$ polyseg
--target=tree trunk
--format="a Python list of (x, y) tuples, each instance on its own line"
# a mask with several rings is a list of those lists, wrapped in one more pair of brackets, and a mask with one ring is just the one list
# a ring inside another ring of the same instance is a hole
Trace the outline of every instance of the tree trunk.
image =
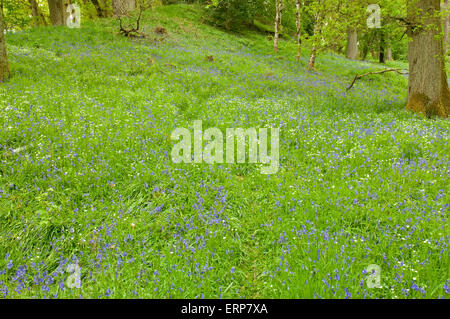
[(281, 25), (282, 19), (283, 4), (283, 0), (276, 0), (276, 11), (275, 26), (274, 45), (274, 51), (277, 52), (278, 52), (278, 43)]
[(413, 38), (410, 42), (408, 55), (409, 65), (409, 84), (407, 109), (417, 113), (421, 113), (428, 117), (437, 116), (447, 118), (450, 112), (450, 95), (445, 67), (443, 44), (442, 37), (439, 37), (442, 31), (441, 20), (440, 16), (435, 14), (440, 12), (440, 0), (409, 0), (408, 5), (408, 21), (417, 28), (408, 28), (408, 35)]
[(95, 8), (97, 13), (97, 15), (99, 18), (103, 18), (107, 16), (106, 11), (99, 2), (98, 0), (91, 0), (91, 1)]
[(32, 14), (34, 21), (34, 26), (47, 25), (47, 23), (45, 17), (39, 7), (36, 0), (29, 0), (30, 7), (32, 12)]
[(356, 28), (349, 28), (347, 31), (348, 38), (347, 43), (346, 55), (348, 59), (355, 60), (359, 59), (358, 58), (358, 39), (357, 32)]
[[(318, 49), (316, 45), (313, 45), (310, 56), (308, 67), (310, 70), (314, 70), (315, 69), (315, 65), (317, 53)], [(314, 35), (317, 35), (319, 31), (319, 26), (318, 21), (319, 17), (317, 15), (315, 18), (316, 23), (315, 21), (314, 26)]]
[(122, 16), (127, 14), (132, 11), (136, 8), (136, 0), (112, 0), (113, 12), (114, 15), (118, 16)]
[(388, 39), (387, 43), (386, 54), (386, 61), (391, 61), (395, 60), (393, 58), (391, 44), (390, 40)]
[[(367, 57), (369, 53), (369, 49), (370, 49), (368, 44), (366, 40), (368, 39), (364, 38), (363, 44), (362, 47), (361, 58), (362, 60), (366, 60)], [(364, 36), (367, 37), (367, 35)]]
[(37, 26), (39, 25), (39, 19), (38, 6), (36, 0), (29, 0), (29, 2), (31, 9), (34, 22), (34, 25)]
[(369, 52), (369, 51), (368, 47), (364, 47), (362, 53), (362, 57), (361, 55), (362, 60), (366, 60), (367, 56)]
[[(450, 18), (447, 12), (446, 12), (444, 20), (444, 54), (448, 53), (447, 52), (448, 43), (449, 37), (449, 22)], [(444, 7), (446, 11), (448, 8), (448, 0), (445, 0), (445, 5)]]
[(301, 12), (301, 0), (296, 0), (296, 24), (297, 34), (296, 32), (298, 49), (296, 60), (299, 61), (301, 56)]
[(50, 13), (50, 18), (52, 25), (64, 25), (66, 24), (66, 20), (69, 15), (67, 11), (66, 11), (69, 4), (69, 0), (48, 0), (48, 4)]
[(310, 57), (308, 65), (308, 67), (310, 70), (314, 70), (315, 68), (315, 64), (317, 52), (317, 48), (315, 47), (313, 47), (311, 51)]
[(380, 29), (380, 37), (379, 54), (379, 63), (385, 64), (384, 63), (386, 62), (385, 55), (386, 44), (384, 31)]
[(386, 61), (393, 61), (393, 59), (392, 50), (390, 46), (388, 46), (386, 50)]
[(10, 73), (7, 55), (5, 39), (4, 33), (3, 22), (4, 24), (3, 13), (3, 2), (0, 2), (0, 83), (1, 83), (8, 79), (10, 75)]

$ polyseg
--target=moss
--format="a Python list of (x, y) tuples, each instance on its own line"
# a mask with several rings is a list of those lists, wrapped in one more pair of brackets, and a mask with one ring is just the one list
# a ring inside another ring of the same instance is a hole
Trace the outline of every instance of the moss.
[(448, 111), (447, 113), (448, 106), (446, 106), (449, 102), (448, 96), (445, 95), (438, 100), (433, 102), (424, 94), (420, 93), (415, 93), (411, 95), (411, 96), (407, 105), (407, 109), (415, 113), (421, 114), (429, 118), (433, 117), (437, 117), (446, 118), (448, 117)]

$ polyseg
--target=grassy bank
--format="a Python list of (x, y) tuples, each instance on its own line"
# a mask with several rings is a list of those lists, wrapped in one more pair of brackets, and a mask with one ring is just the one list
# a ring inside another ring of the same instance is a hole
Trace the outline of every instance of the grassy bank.
[[(308, 48), (297, 64), (295, 42), (281, 41), (279, 54), (273, 55), (268, 37), (259, 33), (230, 34), (200, 23), (201, 12), (194, 6), (165, 6), (143, 16), (144, 29), (153, 39), (128, 39), (117, 35), (118, 27), (114, 19), (83, 23), (81, 30), (58, 27), (39, 28), (6, 36), (13, 78), (0, 87), (0, 297), (165, 298), (428, 298), (447, 297), (449, 289), (448, 237), (449, 211), (449, 122), (445, 120), (425, 120), (404, 111), (408, 79), (396, 73), (364, 78), (351, 91), (345, 91), (354, 75), (382, 68), (377, 64), (350, 61), (341, 56), (326, 53), (318, 58), (317, 72), (307, 71)], [(174, 143), (169, 137), (177, 127), (191, 127), (193, 120), (203, 120), (203, 128), (280, 127), (280, 167), (276, 175), (260, 175), (259, 165), (243, 164), (235, 165), (173, 164), (170, 154)], [(381, 266), (381, 288), (368, 289), (365, 269), (372, 263)], [(77, 263), (81, 269), (81, 289), (67, 287), (67, 265)], [(167, 36), (152, 32), (157, 25), (166, 28)], [(406, 68), (401, 62), (391, 65)]]

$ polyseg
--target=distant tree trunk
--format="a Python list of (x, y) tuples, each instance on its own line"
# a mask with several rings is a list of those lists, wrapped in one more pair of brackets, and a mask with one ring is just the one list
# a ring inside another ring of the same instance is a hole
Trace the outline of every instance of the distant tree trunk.
[(10, 71), (8, 61), (5, 40), (3, 22), (4, 24), (3, 13), (3, 2), (0, 2), (0, 83), (3, 82), (8, 79), (10, 75)]
[(364, 38), (362, 47), (361, 58), (362, 60), (366, 60), (367, 56), (369, 53), (369, 51), (368, 36), (369, 35), (365, 34), (363, 40)]
[(50, 13), (50, 18), (52, 25), (64, 25), (66, 24), (66, 20), (68, 16), (67, 7), (71, 1), (67, 0), (48, 0), (48, 4)]
[(31, 8), (32, 14), (34, 21), (34, 25), (37, 26), (39, 25), (39, 21), (38, 6), (36, 0), (29, 0), (29, 3)]
[(393, 58), (391, 44), (390, 39), (387, 40), (386, 55), (386, 61), (393, 61)]
[(348, 38), (347, 43), (346, 55), (348, 59), (354, 60), (358, 59), (358, 37), (356, 28), (352, 27), (354, 28), (349, 28), (347, 31)]
[(113, 9), (111, 5), (111, 0), (108, 4), (108, 0), (98, 0), (100, 6), (103, 10), (104, 17), (108, 17), (112, 16), (112, 11)]
[(386, 44), (384, 31), (380, 29), (380, 35), (379, 52), (379, 63), (380, 63), (384, 64), (386, 61), (385, 56)]
[(302, 19), (301, 13), (302, 5), (301, 0), (296, 0), (296, 31), (298, 50), (296, 59), (299, 61), (301, 56), (301, 17)]
[(386, 50), (386, 61), (393, 61), (394, 59), (393, 60), (392, 50), (389, 44)]
[[(317, 48), (316, 44), (314, 44), (311, 51), (309, 60), (308, 67), (310, 70), (314, 70), (315, 69), (315, 65), (318, 48)], [(317, 34), (319, 30), (318, 19), (319, 19), (317, 15), (315, 18), (316, 23), (315, 21), (314, 26), (314, 35), (318, 35)]]
[(38, 4), (37, 4), (36, 0), (28, 0), (31, 10), (31, 14), (33, 17), (34, 22), (34, 26), (36, 27), (40, 25), (46, 25), (45, 17), (44, 16), (39, 8)]
[(91, 0), (91, 1), (95, 8), (97, 13), (97, 15), (99, 18), (103, 18), (107, 16), (106, 10), (102, 6), (99, 2), (98, 0)]
[(362, 45), (361, 56), (360, 56), (362, 60), (366, 60), (369, 54), (371, 54), (374, 59), (378, 57), (373, 55), (373, 45), (375, 42), (376, 37), (378, 36), (375, 30), (370, 30), (362, 34), (361, 39)]
[(283, 7), (283, 0), (276, 0), (276, 11), (275, 26), (274, 45), (274, 51), (277, 52), (278, 52), (278, 43), (281, 26), (282, 20), (282, 12), (284, 8)]
[[(450, 18), (447, 12), (444, 19), (444, 54), (448, 53), (447, 52), (448, 43), (449, 37), (449, 22)], [(445, 0), (445, 2), (444, 9), (447, 10), (448, 8), (448, 0)]]
[(313, 47), (311, 51), (310, 57), (309, 61), (308, 66), (309, 69), (313, 70), (315, 69), (315, 65), (317, 52), (317, 48), (315, 47)]
[(447, 118), (450, 112), (450, 95), (445, 67), (445, 62), (443, 54), (443, 39), (438, 36), (442, 33), (441, 18), (435, 13), (440, 11), (440, 0), (408, 0), (408, 20), (414, 28), (408, 27), (408, 35), (413, 38), (410, 42), (408, 55), (409, 65), (409, 84), (407, 109), (417, 113), (425, 114), (427, 117), (436, 116)]
[(114, 15), (119, 16), (125, 15), (136, 8), (136, 0), (112, 0), (113, 12)]
[(366, 60), (367, 56), (369, 52), (369, 51), (368, 47), (364, 47), (362, 53), (362, 57), (361, 55), (362, 60)]
[(33, 18), (34, 22), (34, 26), (44, 25), (48, 25), (47, 24), (45, 17), (39, 7), (36, 0), (29, 0), (29, 2)]

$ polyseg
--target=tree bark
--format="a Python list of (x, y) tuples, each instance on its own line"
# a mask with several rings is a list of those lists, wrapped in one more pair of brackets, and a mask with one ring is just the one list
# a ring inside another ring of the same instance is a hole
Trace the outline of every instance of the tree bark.
[(66, 11), (68, 6), (71, 2), (68, 0), (48, 0), (48, 4), (50, 13), (50, 18), (52, 25), (64, 25), (66, 24), (66, 20), (69, 15), (67, 11)]
[[(313, 45), (310, 55), (309, 64), (308, 62), (308, 67), (310, 70), (314, 70), (315, 69), (315, 65), (317, 53), (318, 49), (316, 45)], [(317, 35), (319, 31), (319, 27), (318, 20), (319, 19), (318, 15), (316, 15), (315, 20), (316, 21), (314, 24), (314, 35)]]
[[(446, 12), (444, 20), (444, 54), (448, 53), (447, 52), (449, 36), (449, 26), (450, 18), (447, 12)], [(448, 4), (449, 0), (445, 0), (444, 5), (444, 9), (447, 10), (448, 8)]]
[(388, 39), (387, 43), (386, 52), (386, 61), (391, 61), (395, 60), (393, 58), (391, 44), (390, 40)]
[(3, 8), (3, 4), (4, 3), (0, 2), (0, 83), (1, 83), (8, 79), (10, 75), (10, 71), (8, 61), (5, 38), (4, 33), (4, 27)]
[(380, 63), (384, 64), (386, 61), (385, 56), (386, 44), (384, 31), (381, 29), (380, 28), (380, 33), (379, 58), (379, 63)]
[(409, 66), (409, 81), (407, 109), (416, 113), (420, 113), (428, 117), (436, 116), (447, 118), (450, 112), (450, 95), (445, 67), (444, 51), (443, 46), (443, 38), (438, 36), (442, 33), (441, 18), (438, 14), (440, 10), (440, 0), (408, 0), (408, 20), (414, 27), (408, 27), (408, 35), (413, 39), (410, 41), (408, 54)]
[(301, 0), (296, 0), (296, 31), (298, 51), (297, 52), (297, 58), (296, 56), (297, 61), (299, 61), (301, 56), (301, 20), (302, 16), (301, 15), (301, 11), (302, 5)]
[(29, 0), (30, 7), (32, 12), (32, 14), (34, 21), (34, 26), (47, 25), (47, 22), (41, 10), (40, 10), (36, 0)]
[(348, 38), (347, 43), (346, 55), (348, 59), (355, 60), (359, 59), (358, 58), (358, 39), (357, 32), (356, 28), (349, 28), (347, 31)]
[(280, 31), (282, 19), (283, 4), (283, 0), (276, 0), (276, 11), (275, 26), (274, 45), (274, 51), (277, 52), (278, 52), (278, 44)]
[(103, 18), (107, 16), (106, 11), (102, 6), (98, 0), (91, 0), (91, 2), (94, 6), (96, 10), (97, 14), (97, 15), (99, 18)]
[(308, 67), (310, 70), (314, 70), (315, 68), (315, 64), (317, 52), (317, 48), (315, 47), (313, 47), (311, 52), (309, 61), (308, 66)]
[[(366, 60), (367, 57), (369, 53), (369, 46), (366, 40), (367, 39), (364, 39), (362, 47), (361, 58), (362, 60)], [(366, 38), (369, 35), (365, 35)]]
[(39, 25), (39, 19), (38, 6), (36, 0), (29, 0), (29, 3), (31, 8), (32, 14), (34, 21), (34, 25), (37, 26)]
[(122, 16), (127, 14), (132, 11), (136, 8), (136, 0), (112, 0), (113, 12), (114, 15), (118, 16)]

